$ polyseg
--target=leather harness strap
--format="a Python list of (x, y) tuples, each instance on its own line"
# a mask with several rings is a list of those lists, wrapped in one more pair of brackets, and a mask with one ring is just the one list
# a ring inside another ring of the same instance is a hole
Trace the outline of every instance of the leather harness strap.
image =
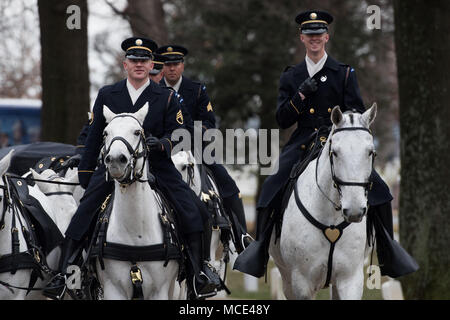
[(314, 226), (322, 231), (325, 237), (330, 243), (330, 249), (328, 258), (326, 282), (325, 283), (324, 288), (328, 287), (331, 279), (332, 272), (333, 254), (336, 242), (342, 237), (343, 231), (350, 223), (344, 221), (337, 226), (333, 225), (328, 226), (321, 223), (314, 218), (303, 205), (298, 194), (298, 188), (296, 183), (294, 189), (295, 200), (300, 210), (306, 219)]
[[(162, 226), (164, 230), (164, 243), (145, 246), (132, 246), (106, 241), (106, 236), (109, 223), (109, 219), (112, 211), (113, 202), (110, 194), (100, 208), (100, 214), (88, 252), (88, 258), (98, 258), (102, 271), (105, 267), (103, 258), (121, 261), (128, 261), (131, 263), (130, 274), (130, 278), (133, 288), (132, 300), (140, 300), (144, 299), (142, 286), (143, 282), (142, 273), (136, 262), (149, 261), (165, 261), (164, 266), (171, 260), (178, 260), (182, 259), (182, 254), (175, 235), (172, 235), (170, 228), (173, 223), (164, 208), (164, 199), (161, 199), (160, 204), (164, 213), (160, 214)], [(159, 196), (159, 191), (155, 191)], [(174, 239), (176, 243), (171, 240)]]

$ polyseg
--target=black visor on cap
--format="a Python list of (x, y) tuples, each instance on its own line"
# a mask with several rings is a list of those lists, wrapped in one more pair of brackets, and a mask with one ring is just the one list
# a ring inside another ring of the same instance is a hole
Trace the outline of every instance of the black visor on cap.
[(142, 60), (152, 59), (152, 55), (148, 50), (142, 49), (129, 49), (131, 50), (127, 50), (125, 56), (129, 59), (144, 59)]
[(302, 28), (304, 27), (300, 28), (302, 34), (322, 34), (328, 32), (328, 28), (327, 27), (311, 28)]
[(153, 69), (149, 71), (149, 74), (152, 75), (157, 75), (162, 71), (158, 69)]

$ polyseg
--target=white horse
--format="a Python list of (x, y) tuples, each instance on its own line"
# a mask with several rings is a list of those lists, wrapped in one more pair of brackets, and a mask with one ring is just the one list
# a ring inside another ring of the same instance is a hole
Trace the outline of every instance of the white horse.
[[(148, 111), (148, 102), (140, 110), (133, 114), (127, 113), (117, 115), (104, 105), (103, 111), (107, 124), (104, 130), (106, 151), (104, 155), (105, 163), (109, 176), (115, 180), (114, 200), (105, 241), (131, 246), (146, 246), (163, 243), (163, 233), (159, 217), (160, 211), (155, 194), (147, 181), (147, 162), (145, 157), (134, 158), (135, 153), (143, 153), (146, 147), (142, 125)], [(177, 261), (169, 260), (167, 267), (163, 267), (164, 261), (149, 261), (137, 262), (136, 266), (140, 269), (143, 295), (145, 299), (161, 299), (166, 300), (172, 297), (179, 267)], [(130, 262), (104, 258), (105, 269), (103, 271), (97, 259), (97, 269), (100, 282), (103, 288), (105, 299), (131, 299), (133, 288), (130, 278)], [(120, 183), (125, 179), (138, 173), (142, 173), (142, 177), (129, 184)], [(126, 143), (137, 152), (131, 154)]]
[[(28, 186), (29, 195), (38, 200), (42, 207), (48, 215), (56, 224), (60, 231), (63, 233), (76, 209), (76, 205), (74, 199), (60, 192), (69, 192), (70, 187), (53, 184), (49, 187), (45, 186), (43, 182), (39, 182), (42, 188), (48, 192), (57, 192), (52, 199), (45, 195), (37, 184), (34, 186)], [(17, 233), (20, 245), (19, 250), (20, 254), (28, 250), (22, 230), (22, 228), (29, 230), (29, 226), (26, 222), (17, 204), (11, 203), (11, 199), (9, 196), (11, 188), (4, 183), (8, 180), (2, 180), (1, 185), (1, 198), (2, 217), (4, 217), (4, 230), (0, 232), (0, 256), (10, 254), (11, 252), (11, 233)], [(23, 269), (17, 271), (13, 276), (10, 272), (0, 273), (0, 280), (12, 286), (12, 291), (5, 286), (0, 286), (0, 299), (44, 299), (40, 290), (33, 290), (27, 295), (27, 290), (14, 288), (14, 287), (26, 288), (28, 286), (32, 269)], [(47, 256), (46, 259), (48, 267), (55, 270), (59, 259), (60, 251), (59, 247), (55, 247)], [(0, 175), (3, 177), (9, 167), (13, 151), (12, 151), (0, 161)], [(33, 288), (43, 288), (51, 277), (50, 273), (42, 272), (44, 279), (38, 279)], [(55, 173), (51, 170), (46, 170), (45, 174), (39, 175), (31, 169), (34, 178), (46, 180)], [(70, 179), (52, 178), (56, 181), (74, 182), (77, 178), (70, 174)], [(5, 201), (10, 202), (8, 206), (4, 206)], [(13, 219), (13, 212), (16, 213)], [(15, 210), (11, 210), (13, 205)], [(28, 172), (24, 177), (30, 174)], [(33, 251), (29, 251), (33, 255)]]
[[(174, 165), (181, 174), (183, 179), (200, 199), (203, 201), (207, 201), (213, 195), (209, 194), (202, 194), (201, 185), (201, 179), (199, 167), (191, 151), (181, 151), (171, 156)], [(220, 234), (220, 230), (213, 229), (211, 237), (210, 250), (210, 256), (211, 260), (210, 262), (218, 272), (219, 276), (223, 279), (225, 275), (226, 264), (224, 263), (225, 253), (221, 244)], [(229, 256), (231, 263), (238, 257), (232, 241), (229, 241)], [(214, 181), (209, 176), (208, 178), (214, 189), (212, 190), (216, 196), (220, 194)], [(217, 207), (216, 205), (216, 210), (221, 210)]]
[[(367, 192), (375, 154), (373, 138), (368, 128), (375, 118), (377, 108), (375, 104), (363, 114), (353, 113), (341, 113), (340, 108), (336, 107), (332, 110), (331, 117), (333, 124), (332, 130), (318, 158), (310, 163), (296, 182), (296, 189), (291, 196), (284, 214), (280, 239), (274, 244), (275, 233), (273, 232), (269, 251), (281, 273), (285, 296), (289, 299), (313, 299), (318, 291), (324, 287), (327, 281), (332, 285), (332, 299), (362, 299), (364, 280), (363, 266), (366, 246), (366, 224), (365, 215), (368, 207)], [(311, 214), (308, 219), (304, 212)]]
[[(23, 176), (25, 177), (31, 173), (32, 177), (41, 181), (36, 181), (35, 185), (28, 187), (30, 195), (37, 199), (49, 216), (55, 223), (63, 236), (78, 206), (73, 196), (73, 193), (77, 186), (73, 184), (78, 183), (78, 177), (77, 172), (70, 169), (66, 173), (65, 177), (61, 177), (51, 169), (45, 169), (42, 173), (38, 173), (32, 169), (29, 170), (31, 171)], [(46, 260), (49, 267), (53, 270), (57, 270), (59, 259), (61, 252), (60, 248), (56, 247), (47, 255)], [(34, 287), (41, 288), (52, 278), (49, 274), (44, 274), (44, 280), (39, 279)], [(39, 299), (45, 297), (41, 295), (41, 291), (32, 291), (27, 297), (27, 299)], [(43, 181), (56, 182), (54, 183), (48, 183)]]

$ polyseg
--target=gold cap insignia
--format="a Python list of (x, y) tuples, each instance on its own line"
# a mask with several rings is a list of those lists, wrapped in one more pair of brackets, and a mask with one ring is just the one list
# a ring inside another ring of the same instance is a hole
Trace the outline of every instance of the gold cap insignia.
[(183, 111), (179, 110), (176, 116), (176, 120), (179, 124), (183, 124), (183, 117), (182, 112)]
[(314, 20), (317, 19), (317, 14), (315, 13), (311, 13), (310, 15), (310, 19)]
[(167, 50), (167, 52), (172, 52), (173, 50), (173, 48), (172, 47), (168, 47)]
[(207, 105), (207, 109), (208, 113), (209, 111), (213, 111), (213, 109), (210, 101), (209, 104)]
[(135, 42), (135, 43), (137, 46), (141, 46), (143, 43), (144, 42), (140, 39), (137, 39)]

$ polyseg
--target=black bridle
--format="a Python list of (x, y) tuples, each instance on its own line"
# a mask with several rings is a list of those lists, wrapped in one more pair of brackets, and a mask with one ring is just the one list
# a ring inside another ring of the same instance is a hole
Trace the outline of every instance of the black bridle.
[[(147, 147), (145, 143), (145, 136), (143, 127), (139, 120), (133, 116), (128, 114), (119, 114), (114, 117), (110, 122), (117, 118), (128, 117), (133, 119), (137, 121), (140, 127), (139, 134), (139, 141), (134, 149), (127, 140), (121, 136), (115, 136), (111, 141), (107, 148), (105, 144), (106, 136), (105, 134), (103, 138), (102, 159), (105, 164), (105, 156), (109, 154), (112, 144), (117, 140), (122, 142), (126, 147), (132, 158), (130, 162), (129, 162), (125, 171), (127, 172), (129, 169), (129, 174), (126, 175), (122, 180), (118, 181), (121, 185), (129, 185), (135, 182), (135, 181), (144, 182), (141, 178), (143, 176), (143, 172), (148, 154)], [(141, 168), (142, 169), (138, 172), (135, 171), (136, 163), (140, 158), (144, 158), (144, 163)], [(138, 150), (142, 144), (142, 151)]]
[[(341, 186), (357, 186), (365, 188), (365, 195), (367, 199), (367, 195), (368, 197), (368, 192), (371, 188), (373, 183), (370, 179), (366, 182), (351, 182), (345, 181), (336, 176), (334, 168), (334, 162), (333, 158), (337, 155), (331, 150), (332, 144), (332, 136), (338, 132), (349, 131), (365, 131), (372, 135), (371, 131), (364, 127), (349, 127), (345, 128), (334, 129), (330, 135), (329, 142), (329, 158), (330, 162), (332, 179), (334, 186), (338, 191), (340, 200), (342, 197), (342, 193)], [(334, 206), (337, 211), (341, 210), (343, 207), (339, 204), (337, 204), (328, 197), (323, 191), (318, 183), (317, 176), (320, 153), (316, 163), (316, 183), (319, 189), (322, 193)], [(372, 156), (372, 169), (373, 167), (376, 154), (375, 150), (372, 150), (369, 155)]]

